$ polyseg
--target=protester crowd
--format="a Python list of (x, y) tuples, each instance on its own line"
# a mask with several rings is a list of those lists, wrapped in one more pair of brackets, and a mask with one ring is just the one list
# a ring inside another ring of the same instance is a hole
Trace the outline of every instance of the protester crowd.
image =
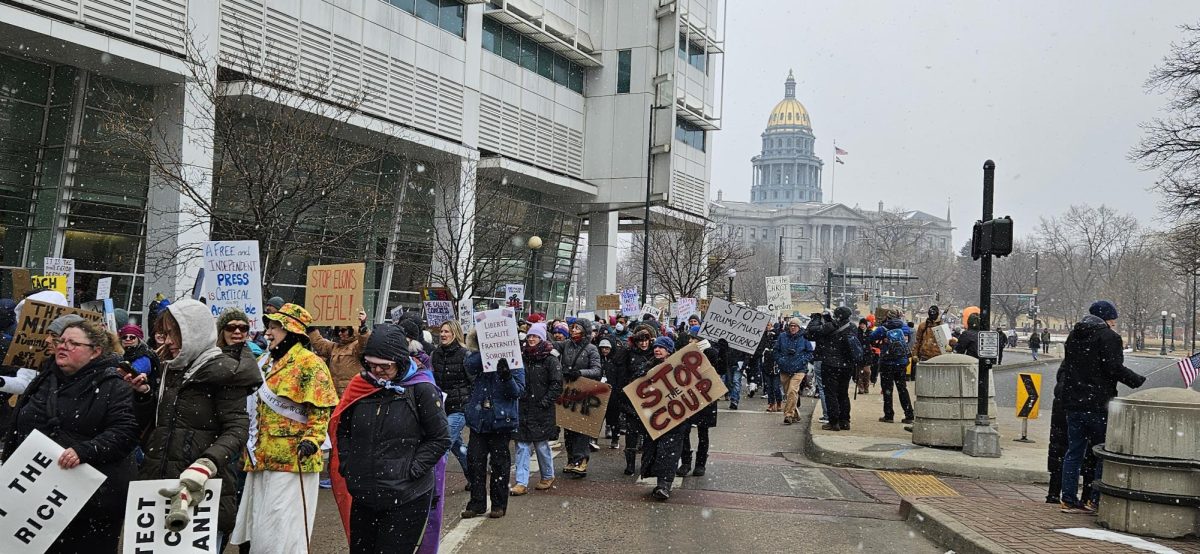
[[(851, 392), (866, 395), (877, 382), (884, 402), (879, 422), (913, 423), (913, 400), (907, 385), (925, 361), (950, 351), (978, 357), (979, 314), (966, 314), (967, 328), (939, 337), (943, 313), (933, 305), (919, 326), (905, 320), (898, 309), (859, 318), (847, 307), (769, 322), (753, 354), (701, 338), (702, 316), (694, 313), (671, 324), (648, 316), (547, 319), (535, 312), (520, 321), (521, 363), (484, 361), (476, 332), (452, 320), (427, 329), (419, 313), (410, 312), (373, 326), (360, 311), (357, 326), (317, 329), (307, 309), (275, 297), (266, 302), (261, 323), (234, 309), (216, 316), (199, 301), (155, 299), (142, 326), (119, 313), (118, 332), (71, 314), (49, 324), (49, 358), (38, 368), (1, 368), (4, 458), (36, 430), (66, 448), (57, 462), (64, 470), (87, 463), (105, 474), (104, 484), (55, 542), (53, 552), (114, 552), (118, 546), (128, 483), (140, 479), (179, 479), (159, 494), (193, 507), (201, 500), (207, 479), (222, 479), (218, 525), (220, 545), (239, 544), (242, 552), (305, 552), (314, 524), (319, 488), (332, 486), (352, 552), (437, 552), (444, 506), (446, 461), (453, 457), (466, 476), (469, 498), (460, 516), (504, 518), (510, 498), (552, 488), (557, 478), (552, 448), (561, 445), (567, 456), (560, 471), (567, 478), (586, 479), (593, 453), (604, 439), (615, 450), (624, 438), (624, 474), (653, 480), (652, 499), (668, 501), (676, 477), (705, 476), (718, 409), (738, 410), (743, 390), (751, 397), (761, 390), (768, 412), (782, 414), (781, 425), (800, 423), (802, 397), (810, 395), (821, 404), (821, 429), (833, 432), (851, 429)], [(1136, 387), (1145, 380), (1122, 365), (1121, 337), (1112, 329), (1118, 313), (1112, 304), (1100, 300), (1070, 332), (1055, 391), (1048, 468), (1053, 476), (1047, 501), (1060, 502), (1065, 511), (1094, 511), (1099, 464), (1089, 453), (1104, 437), (1106, 406), (1119, 382)], [(693, 342), (728, 388), (727, 397), (704, 406), (683, 423), (652, 439), (623, 389)], [(602, 437), (561, 428), (555, 414), (560, 397), (583, 378), (612, 386)], [(21, 304), (0, 299), (0, 356), (11, 340)], [(54, 291), (37, 291), (28, 298), (64, 306), (67, 299)], [(536, 454), (538, 477), (531, 482), (531, 462)], [(1084, 480), (1082, 502), (1077, 494), (1080, 473)]]

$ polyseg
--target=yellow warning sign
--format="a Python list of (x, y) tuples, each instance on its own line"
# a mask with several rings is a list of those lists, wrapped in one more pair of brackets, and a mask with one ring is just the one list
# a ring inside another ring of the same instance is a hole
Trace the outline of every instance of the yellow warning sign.
[(1040, 405), (1040, 391), (1042, 375), (1034, 373), (1018, 373), (1016, 384), (1016, 418), (1037, 419)]

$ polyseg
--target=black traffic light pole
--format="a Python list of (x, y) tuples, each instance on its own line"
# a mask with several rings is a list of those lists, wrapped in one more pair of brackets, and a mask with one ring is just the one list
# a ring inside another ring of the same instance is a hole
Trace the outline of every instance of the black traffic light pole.
[[(985, 251), (981, 257), (980, 284), (980, 331), (990, 331), (992, 263), (993, 256), (990, 251)], [(991, 359), (980, 357), (978, 371), (978, 397), (976, 421), (977, 426), (989, 426), (988, 405), (989, 375), (992, 364)], [(987, 160), (984, 165), (983, 200), (982, 221), (986, 223), (993, 219), (994, 178), (995, 164), (992, 160)]]
[[(980, 316), (979, 334), (990, 333), (992, 261), (993, 256), (1004, 256), (1011, 253), (1011, 219), (993, 220), (993, 207), (995, 162), (988, 160), (984, 163), (983, 204), (982, 220), (976, 223), (976, 228), (973, 234), (972, 255), (981, 258), (980, 283)], [(978, 360), (978, 384), (977, 413), (974, 426), (967, 429), (964, 435), (963, 454), (975, 457), (1000, 457), (999, 432), (989, 425), (989, 380), (993, 359), (980, 356)]]

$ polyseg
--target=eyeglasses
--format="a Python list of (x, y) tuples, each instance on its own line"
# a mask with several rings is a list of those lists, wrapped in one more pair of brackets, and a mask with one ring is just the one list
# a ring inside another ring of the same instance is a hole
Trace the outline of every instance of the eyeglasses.
[(231, 333), (236, 332), (247, 333), (250, 329), (249, 325), (245, 324), (231, 324), (224, 325), (223, 331)]
[(382, 364), (367, 362), (365, 362), (366, 367), (371, 371), (376, 372), (386, 372), (395, 369), (396, 365), (394, 362), (382, 363)]
[(125, 341), (133, 341), (140, 340), (140, 338), (135, 335), (129, 334), (128, 335), (124, 335), (120, 338)]
[(84, 346), (91, 348), (95, 346), (90, 343), (81, 343), (68, 339), (51, 339), (52, 343), (57, 347), (62, 347), (69, 351), (73, 351)]

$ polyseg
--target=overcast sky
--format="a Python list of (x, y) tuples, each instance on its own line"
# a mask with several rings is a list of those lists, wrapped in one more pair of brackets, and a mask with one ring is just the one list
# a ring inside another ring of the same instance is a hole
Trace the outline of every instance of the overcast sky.
[[(847, 204), (873, 208), (882, 199), (887, 205), (945, 215), (948, 199), (959, 245), (969, 238), (970, 224), (981, 216), (982, 164), (989, 157), (997, 163), (996, 215), (1013, 215), (1020, 236), (1034, 229), (1039, 217), (1063, 212), (1071, 203), (1107, 204), (1133, 214), (1144, 223), (1158, 226), (1157, 198), (1147, 191), (1156, 176), (1138, 170), (1125, 156), (1141, 135), (1138, 124), (1160, 114), (1166, 99), (1146, 93), (1142, 86), (1150, 70), (1181, 36), (1178, 24), (1200, 22), (1200, 1), (872, 1), (836, 2), (758, 0), (730, 3), (726, 41), (723, 129), (714, 138), (713, 196), (721, 188), (728, 199), (749, 200), (751, 156), (758, 154), (769, 111), (783, 96), (783, 82), (790, 68), (796, 72), (798, 98), (811, 114), (818, 155), (824, 160), (824, 199)], [(848, 153), (832, 184), (833, 140)]]

